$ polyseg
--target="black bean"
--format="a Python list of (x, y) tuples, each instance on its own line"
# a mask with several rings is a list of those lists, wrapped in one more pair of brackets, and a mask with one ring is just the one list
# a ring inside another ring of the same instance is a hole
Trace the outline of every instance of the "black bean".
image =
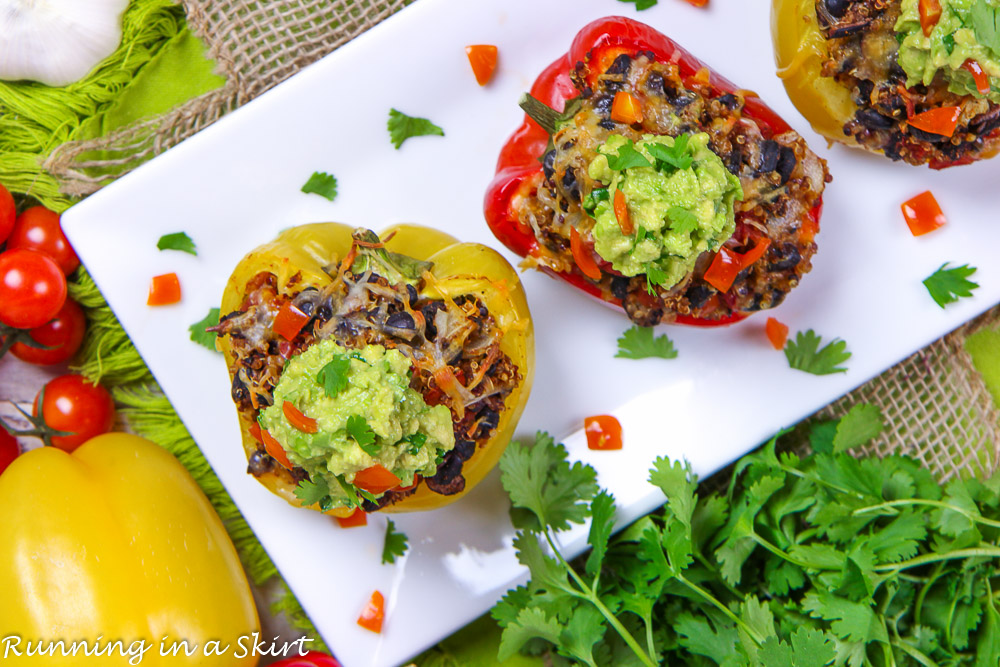
[(275, 463), (274, 459), (265, 451), (261, 449), (257, 449), (251, 455), (248, 460), (248, 467), (247, 472), (256, 476), (262, 475), (272, 470)]
[(613, 96), (609, 95), (600, 95), (594, 101), (594, 110), (599, 116), (608, 117), (610, 114), (613, 102)]
[(761, 310), (762, 295), (758, 293), (754, 295), (751, 305), (750, 304), (744, 309), (751, 312), (755, 312)]
[(774, 140), (765, 140), (761, 146), (761, 162), (759, 170), (760, 173), (769, 173), (775, 170), (777, 166), (780, 153), (780, 147)]
[(827, 9), (831, 15), (837, 18), (843, 17), (852, 1), (850, 0), (825, 0), (825, 2)]
[(242, 380), (239, 372), (233, 375), (231, 390), (232, 399), (235, 403), (240, 404), (245, 400), (249, 399), (249, 391)]
[(970, 131), (980, 136), (985, 134), (1000, 126), (1000, 105), (985, 113), (975, 117), (972, 121), (969, 126)]
[(415, 330), (415, 323), (413, 317), (405, 311), (399, 311), (391, 314), (386, 321), (386, 326), (403, 330)]
[(488, 408), (484, 408), (479, 415), (479, 420), (477, 430), (475, 436), (478, 439), (488, 436), (497, 426), (499, 422), (499, 413)]
[(610, 75), (625, 74), (629, 71), (632, 59), (629, 55), (624, 53), (619, 55), (605, 73)]
[(670, 103), (677, 108), (682, 109), (688, 106), (698, 98), (694, 93), (688, 92), (684, 92), (675, 95), (669, 99)]
[(581, 200), (580, 187), (575, 172), (572, 168), (567, 168), (562, 179), (562, 184), (565, 192), (571, 200), (578, 202)]
[(695, 284), (688, 289), (686, 294), (690, 307), (694, 309), (701, 308), (709, 298), (711, 296), (712, 290), (704, 284)]
[(855, 115), (856, 120), (864, 127), (871, 130), (881, 130), (890, 129), (895, 126), (895, 121), (891, 118), (882, 115), (873, 109), (865, 108), (857, 111)]
[(414, 308), (419, 297), (417, 290), (415, 286), (411, 284), (407, 284), (406, 286), (408, 294), (408, 303), (411, 308)]
[(950, 142), (950, 138), (944, 135), (923, 131), (911, 125), (909, 127), (910, 134), (917, 139), (931, 143)]
[(444, 310), (445, 307), (441, 301), (431, 301), (422, 307), (421, 311), (424, 317), (426, 325), (425, 334), (425, 338), (429, 340), (433, 340), (437, 333), (436, 327), (434, 325), (434, 318), (436, 313), (440, 310)]
[(621, 276), (612, 276), (610, 283), (610, 289), (613, 296), (619, 300), (623, 300), (627, 297), (630, 280), (628, 278)]
[(797, 161), (794, 150), (786, 146), (782, 146), (780, 150), (780, 155), (777, 166), (777, 170), (781, 178), (780, 181), (782, 185), (787, 182), (795, 168)]
[(609, 119), (604, 120), (600, 120), (598, 124), (601, 128), (609, 130), (615, 130), (615, 123)]
[(776, 307), (781, 304), (784, 300), (786, 296), (786, 292), (776, 289), (772, 288), (771, 293), (771, 302), (769, 307), (772, 308)]
[(870, 80), (862, 79), (858, 81), (856, 93), (854, 97), (855, 103), (859, 105), (866, 105), (871, 103), (871, 96), (874, 89), (874, 85)]
[(736, 109), (739, 105), (739, 100), (734, 94), (727, 93), (717, 98), (717, 101), (722, 105), (728, 109)]
[(796, 245), (790, 242), (786, 242), (778, 246), (772, 245), (768, 252), (768, 258), (771, 260), (768, 266), (769, 271), (775, 272), (789, 270), (797, 266), (801, 259), (800, 253)]
[(546, 179), (551, 179), (554, 173), (555, 151), (554, 149), (546, 153), (542, 161), (543, 171)]
[(468, 440), (456, 440), (453, 455), (462, 461), (468, 460), (475, 452), (476, 446), (475, 442)]
[(650, 94), (662, 97), (666, 97), (666, 91), (664, 78), (659, 72), (653, 72), (648, 75), (645, 82), (646, 89)]
[(330, 319), (332, 316), (332, 307), (328, 304), (323, 304), (317, 309), (316, 314), (317, 319), (325, 321)]
[(733, 150), (725, 158), (725, 163), (728, 170), (735, 175), (739, 175), (743, 158), (743, 154), (739, 146), (734, 144)]

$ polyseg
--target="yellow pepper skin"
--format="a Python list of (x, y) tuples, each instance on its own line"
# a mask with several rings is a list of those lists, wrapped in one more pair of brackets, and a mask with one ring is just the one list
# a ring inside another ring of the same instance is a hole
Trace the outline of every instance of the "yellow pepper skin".
[(846, 88), (831, 78), (821, 76), (822, 63), (828, 58), (827, 41), (819, 27), (815, 9), (815, 0), (773, 0), (771, 18), (777, 73), (794, 105), (811, 124), (815, 131), (830, 140), (857, 146), (855, 139), (843, 132), (844, 125), (853, 117), (857, 107)]
[[(438, 298), (473, 293), (483, 301), (504, 333), (500, 346), (518, 368), (522, 377), (520, 385), (508, 396), (494, 436), (462, 466), (467, 485), (462, 493), (446, 496), (433, 493), (422, 482), (413, 494), (380, 510), (384, 512), (422, 511), (446, 505), (465, 495), (495, 466), (511, 437), (528, 398), (534, 370), (534, 340), (532, 323), (524, 291), (515, 271), (499, 253), (481, 244), (463, 243), (440, 231), (411, 224), (390, 226), (378, 234), (389, 251), (433, 262), (433, 278), (424, 289), (422, 296)], [(252, 251), (235, 267), (223, 295), (220, 311), (224, 314), (240, 309), (248, 281), (262, 271), (269, 271), (276, 276), (279, 291), (284, 291), (290, 278), (301, 272), (294, 291), (310, 287), (322, 288), (333, 280), (322, 268), (335, 265), (346, 256), (352, 245), (352, 227), (338, 223), (313, 223), (285, 230), (273, 241)], [(270, 474), (258, 478), (266, 487), (296, 507), (302, 503), (294, 494), (295, 484), (286, 476)], [(243, 444), (248, 458), (258, 447), (258, 442), (250, 433), (251, 423), (241, 415), (240, 422)], [(227, 337), (219, 337), (217, 345), (225, 356), (232, 376), (235, 359)], [(335, 516), (351, 515), (351, 509), (335, 508), (326, 513)], [(318, 504), (311, 507), (319, 512)]]
[[(0, 660), (4, 665), (57, 667), (81, 665), (89, 667), (203, 665), (253, 667), (257, 657), (239, 658), (238, 638), (258, 630), (259, 623), (251, 592), (235, 550), (217, 514), (185, 468), (169, 452), (137, 436), (114, 432), (91, 439), (71, 454), (49, 447), (29, 451), (16, 459), (0, 477), (0, 645)], [(81, 648), (75, 657), (62, 655), (26, 656), (26, 644), (63, 640), (67, 645), (82, 640), (102, 651), (120, 638), (125, 648), (86, 657)], [(166, 637), (165, 648), (182, 639), (198, 649), (190, 656), (160, 656), (161, 640)], [(202, 652), (212, 639), (231, 646), (222, 656), (206, 657)], [(6, 637), (20, 636), (22, 656), (4, 655)], [(137, 662), (140, 640), (148, 647)]]

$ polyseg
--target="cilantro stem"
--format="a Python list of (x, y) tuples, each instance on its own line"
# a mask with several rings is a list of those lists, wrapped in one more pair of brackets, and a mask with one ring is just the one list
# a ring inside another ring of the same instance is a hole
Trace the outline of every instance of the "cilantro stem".
[(1000, 548), (994, 547), (977, 547), (979, 548), (962, 549), (940, 554), (928, 554), (898, 563), (881, 565), (873, 568), (874, 572), (888, 572), (895, 573), (907, 568), (916, 567), (928, 564), (943, 561), (977, 557), (994, 558), (1000, 558)]
[(939, 562), (935, 568), (933, 574), (929, 577), (921, 588), (916, 597), (914, 604), (914, 622), (917, 626), (921, 624), (922, 608), (926, 596), (940, 577), (943, 571), (944, 563)]
[(620, 622), (617, 618), (603, 603), (595, 591), (583, 580), (563, 557), (556, 545), (547, 524), (543, 524), (545, 537), (553, 553), (568, 572), (584, 598), (592, 603), (618, 633), (643, 664), (649, 667), (657, 667), (656, 663), (649, 657), (632, 635)]
[(727, 617), (746, 632), (754, 640), (756, 644), (760, 645), (764, 642), (765, 638), (760, 636), (757, 632), (736, 615), (726, 606), (716, 599), (713, 595), (679, 573), (674, 575), (677, 580), (698, 594), (711, 604), (717, 608)]
[(954, 511), (966, 517), (972, 521), (988, 526), (996, 528), (1000, 528), (1000, 521), (994, 521), (968, 511), (958, 506), (941, 501), (925, 499), (900, 499), (886, 502), (858, 509), (853, 512), (854, 516), (878, 511), (882, 509), (904, 506), (929, 506)]
[[(916, 648), (901, 639), (897, 636), (889, 641), (891, 645), (898, 648), (925, 667), (940, 667), (938, 664)], [(894, 630), (894, 635), (897, 635)]]
[(796, 559), (786, 552), (757, 534), (756, 532), (751, 532), (749, 536), (758, 544), (775, 555), (801, 568), (809, 570), (835, 569), (837, 568), (824, 568), (802, 561)]
[(778, 467), (786, 473), (814, 482), (818, 485), (826, 487), (847, 495), (850, 495), (863, 500), (868, 497), (862, 493), (836, 485), (827, 481), (820, 476), (805, 472), (789, 466), (779, 461)]

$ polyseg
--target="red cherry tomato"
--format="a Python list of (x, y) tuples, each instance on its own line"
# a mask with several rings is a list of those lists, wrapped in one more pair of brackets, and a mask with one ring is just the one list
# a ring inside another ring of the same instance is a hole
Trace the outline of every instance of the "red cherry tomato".
[(13, 197), (7, 189), (2, 185), (0, 185), (0, 243), (4, 242), (9, 236), (14, 226), (16, 217), (16, 206)]
[[(70, 453), (86, 441), (96, 436), (110, 431), (114, 423), (115, 410), (112, 398), (108, 391), (99, 385), (92, 384), (80, 375), (71, 374), (57, 377), (46, 384), (35, 400), (33, 414), (37, 417), (40, 411), (42, 419), (47, 426), (55, 430), (72, 433), (66, 436), (55, 436), (51, 438), (52, 445)], [(39, 398), (44, 399), (39, 410)]]
[(82, 344), (86, 328), (86, 317), (81, 307), (73, 299), (67, 298), (62, 308), (50, 322), (29, 331), (29, 337), (47, 349), (39, 348), (20, 342), (15, 343), (11, 348), (12, 354), (23, 361), (39, 365), (52, 365), (62, 363), (72, 358)]
[(30, 329), (44, 325), (57, 314), (65, 302), (67, 290), (66, 278), (54, 260), (44, 253), (30, 249), (20, 248), (3, 252), (0, 256), (0, 322), (15, 328)]
[(302, 656), (294, 656), (272, 663), (271, 667), (341, 667), (340, 663), (333, 657), (317, 651), (310, 651)]
[(0, 475), (15, 460), (20, 453), (20, 449), (16, 437), (9, 433), (4, 427), (0, 426)]
[(41, 206), (35, 206), (25, 210), (18, 216), (8, 242), (8, 248), (30, 248), (46, 253), (54, 259), (66, 276), (71, 273), (79, 266), (80, 261), (61, 229), (59, 214)]

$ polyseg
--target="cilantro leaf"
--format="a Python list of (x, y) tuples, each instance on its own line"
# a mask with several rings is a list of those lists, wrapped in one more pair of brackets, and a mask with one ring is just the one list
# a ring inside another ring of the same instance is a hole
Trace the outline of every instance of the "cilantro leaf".
[(640, 11), (653, 7), (657, 4), (658, 0), (620, 0), (618, 1), (631, 4), (635, 4), (637, 10)]
[(832, 445), (833, 451), (840, 453), (866, 444), (883, 431), (884, 427), (880, 410), (873, 405), (860, 404), (852, 407), (850, 411), (837, 423), (836, 430)]
[(359, 415), (351, 415), (348, 419), (346, 425), (347, 434), (367, 453), (373, 457), (377, 457), (379, 453), (379, 447), (373, 444), (375, 440), (375, 435), (365, 418)]
[(654, 357), (669, 359), (677, 358), (678, 354), (673, 343), (666, 334), (654, 338), (652, 328), (633, 325), (630, 329), (626, 330), (617, 341), (618, 350), (614, 357), (618, 358), (639, 359)]
[(962, 297), (972, 297), (972, 290), (980, 286), (976, 283), (966, 279), (976, 272), (976, 268), (967, 264), (949, 269), (944, 268), (948, 265), (947, 261), (940, 268), (922, 282), (934, 300), (942, 309), (948, 304), (958, 301)]
[(207, 328), (215, 326), (219, 324), (220, 316), (220, 308), (211, 308), (203, 319), (189, 326), (190, 340), (213, 351), (217, 351), (216, 344), (217, 333), (205, 331)]
[(326, 483), (321, 477), (316, 480), (301, 480), (295, 488), (294, 491), (295, 496), (301, 501), (303, 506), (310, 506), (314, 504), (319, 503), (325, 498), (329, 496), (329, 489)]
[(671, 231), (681, 234), (689, 235), (697, 229), (699, 225), (698, 218), (690, 211), (682, 207), (674, 205), (668, 209), (667, 216), (672, 223), (670, 226)]
[(569, 464), (565, 447), (556, 443), (547, 433), (539, 432), (532, 447), (512, 442), (500, 459), (501, 480), (510, 497), (513, 507), (527, 510), (534, 515), (536, 527), (548, 526), (557, 531), (568, 529), (570, 523), (582, 523), (589, 512), (586, 503), (597, 493), (596, 473), (594, 469), (579, 462)]
[(403, 441), (409, 443), (408, 453), (415, 456), (424, 446), (427, 440), (427, 435), (423, 433), (417, 432), (403, 438)]
[(408, 549), (408, 537), (403, 533), (395, 530), (395, 524), (390, 518), (387, 523), (382, 554), (382, 564), (394, 564), (397, 557), (402, 557)]
[(387, 127), (390, 134), (391, 142), (398, 150), (407, 139), (412, 137), (433, 135), (444, 136), (444, 130), (427, 119), (409, 116), (394, 109), (390, 109)]
[(349, 385), (348, 374), (350, 367), (350, 358), (343, 356), (336, 356), (319, 371), (316, 378), (318, 384), (322, 385), (327, 396), (331, 398), (334, 398)]
[(300, 192), (317, 194), (331, 201), (335, 199), (337, 195), (337, 180), (333, 175), (323, 172), (314, 172), (302, 187)]
[(585, 570), (588, 575), (595, 577), (600, 573), (608, 543), (614, 524), (615, 508), (613, 496), (603, 490), (593, 499), (591, 506), (592, 514), (592, 521), (588, 541), (592, 548), (591, 552), (586, 561)]
[(196, 246), (193, 240), (184, 232), (178, 232), (161, 236), (157, 244), (158, 250), (175, 250), (188, 253), (197, 256)]
[(822, 339), (811, 329), (804, 332), (797, 332), (795, 341), (788, 341), (784, 350), (786, 357), (791, 368), (818, 375), (847, 372), (847, 368), (839, 365), (848, 360), (851, 356), (845, 341), (839, 339), (835, 339), (823, 347), (819, 347)]
[[(653, 263), (648, 263), (645, 265), (646, 287), (648, 293), (655, 295), (654, 286), (662, 285), (668, 280), (665, 272)], [(644, 227), (639, 227), (639, 232), (645, 233)]]
[(628, 168), (645, 167), (652, 167), (652, 165), (646, 157), (636, 149), (632, 140), (626, 140), (626, 143), (618, 148), (616, 155), (606, 155), (610, 168), (615, 171), (623, 171)]
[(995, 7), (984, 0), (978, 0), (971, 6), (970, 17), (973, 30), (977, 41), (991, 50), (996, 54), (1000, 56), (1000, 8)]
[(658, 143), (651, 143), (647, 145), (647, 149), (657, 162), (656, 166), (660, 171), (670, 168), (682, 170), (690, 168), (693, 162), (693, 156), (687, 152), (689, 135), (683, 134), (675, 138), (673, 147)]

